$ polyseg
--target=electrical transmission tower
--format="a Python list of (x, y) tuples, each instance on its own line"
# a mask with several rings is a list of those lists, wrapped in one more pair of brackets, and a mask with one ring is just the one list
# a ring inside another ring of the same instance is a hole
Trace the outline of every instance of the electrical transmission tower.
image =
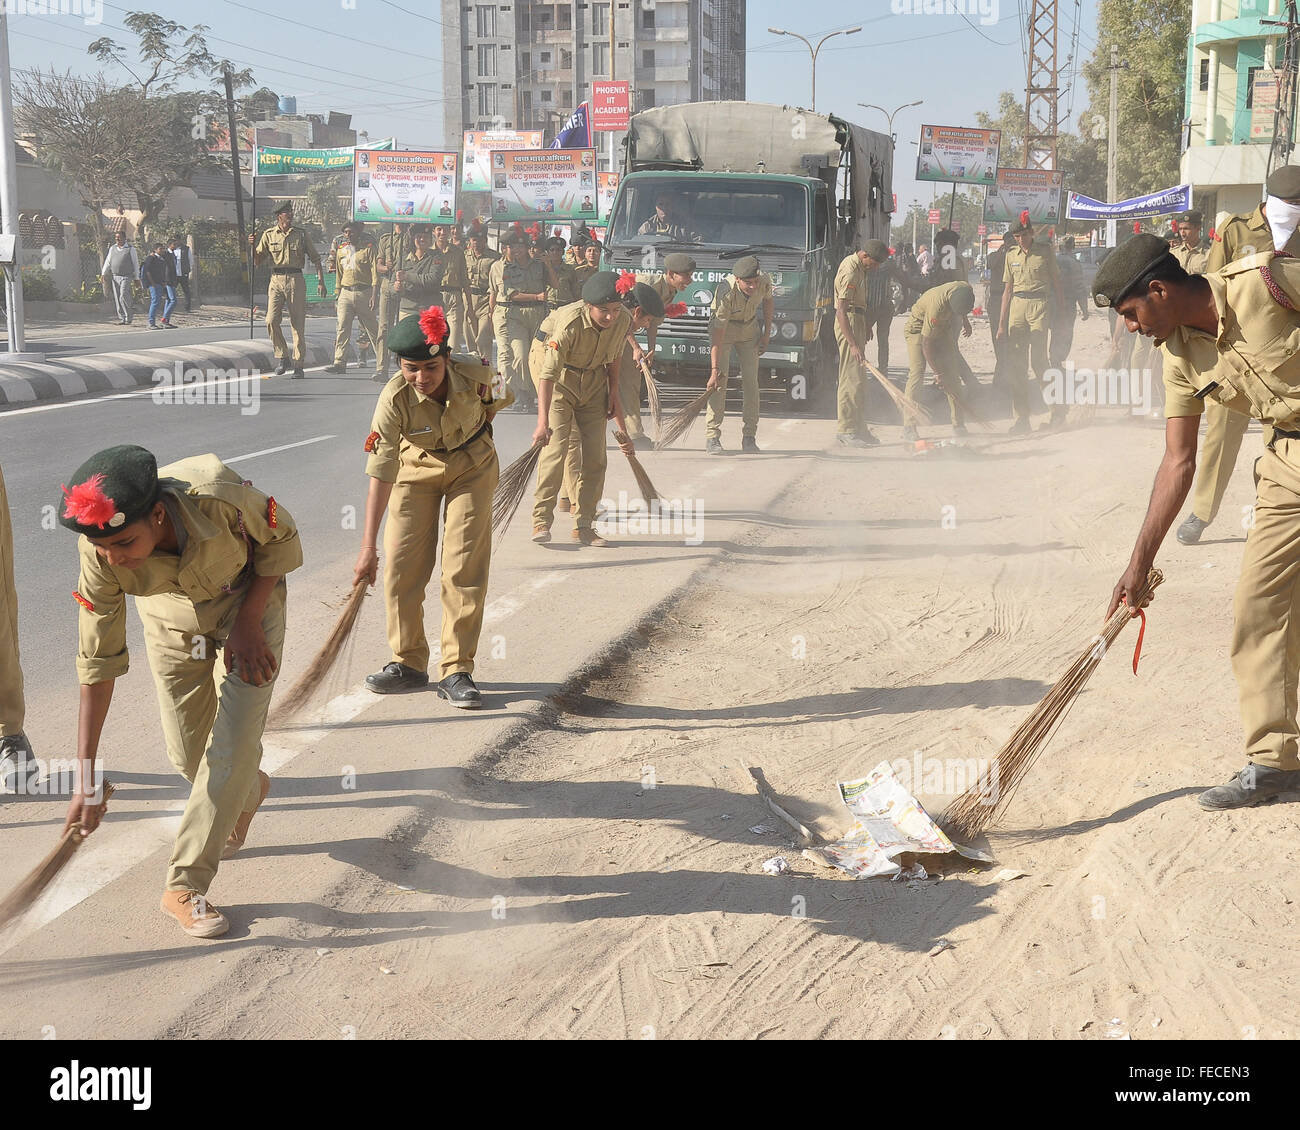
[(1273, 134), (1265, 176), (1277, 167), (1288, 164), (1293, 147), (1296, 122), (1297, 73), (1300, 66), (1300, 24), (1297, 20), (1296, 0), (1286, 0), (1286, 17), (1283, 21), (1265, 20), (1261, 23), (1286, 28), (1281, 58), (1276, 65), (1279, 76), (1277, 99), (1274, 111)]
[(1058, 122), (1058, 0), (1030, 0), (1027, 34), (1026, 136), (1024, 141), (1025, 167), (1052, 170), (1057, 168)]

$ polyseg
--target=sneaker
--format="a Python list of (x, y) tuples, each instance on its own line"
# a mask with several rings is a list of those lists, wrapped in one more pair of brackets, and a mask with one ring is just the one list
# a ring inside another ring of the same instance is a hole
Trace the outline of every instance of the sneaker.
[(367, 676), (365, 681), (367, 688), (376, 693), (383, 694), (396, 693), (417, 690), (427, 687), (429, 679), (426, 673), (396, 662), (390, 662), (379, 672)]
[(844, 433), (837, 436), (837, 442), (839, 446), (854, 448), (867, 448), (872, 446), (870, 443), (856, 435), (849, 433)]
[(231, 832), (221, 854), (221, 859), (225, 860), (233, 857), (246, 841), (253, 817), (260, 808), (269, 793), (270, 785), (270, 779), (268, 775), (259, 769), (260, 793), (257, 805), (253, 811), (241, 813), (234, 828)]
[(168, 320), (164, 320), (161, 324), (162, 328), (168, 329), (177, 328)]
[(476, 709), (482, 706), (482, 695), (467, 672), (456, 672), (439, 682), (437, 686), (439, 697), (446, 699), (452, 706), (464, 709)]
[[(324, 372), (334, 374), (344, 374), (348, 371), (346, 364), (335, 363), (322, 369)], [(295, 377), (299, 371), (295, 369)]]
[(175, 918), (187, 935), (198, 938), (210, 938), (225, 934), (229, 928), (229, 920), (202, 895), (192, 890), (175, 891), (167, 890), (163, 895), (160, 906), (161, 910)]
[(914, 442), (919, 438), (916, 426), (908, 425), (903, 428), (901, 435), (902, 442)]
[(1208, 527), (1209, 523), (1201, 520), (1193, 511), (1178, 528), (1176, 532), (1177, 541), (1185, 545), (1193, 545), (1198, 543), (1204, 530)]
[(757, 454), (761, 453), (761, 449), (757, 445), (755, 437), (751, 436), (746, 436), (742, 438), (741, 454)]
[(385, 374), (381, 372), (375, 372), (371, 378), (372, 381), (378, 383), (387, 383), (390, 378)]
[(1007, 434), (1014, 435), (1028, 434), (1031, 430), (1031, 423), (1028, 417), (1023, 417), (1017, 419), (1009, 429)]
[(283, 375), (286, 371), (287, 366), (285, 361), (279, 360), (278, 359), (275, 370), (275, 375), (279, 376)]
[(531, 539), (534, 543), (541, 544), (545, 544), (551, 542), (551, 533), (549, 527), (542, 526), (538, 526), (533, 529)]
[(1228, 783), (1206, 790), (1197, 799), (1202, 808), (1214, 810), (1222, 810), (1250, 806), (1289, 790), (1300, 788), (1300, 770), (1282, 770), (1271, 767), (1249, 764), (1232, 777)]
[(710, 437), (706, 439), (705, 453), (708, 455), (719, 455), (723, 454), (724, 450), (719, 438), (714, 437)]
[(572, 509), (571, 501), (566, 497), (560, 496), (557, 501), (557, 511), (564, 513), (570, 513)]
[(156, 330), (162, 328), (160, 325), (150, 322), (149, 325), (149, 329)]
[(602, 548), (610, 544), (591, 527), (583, 527), (573, 530), (570, 538), (584, 546)]

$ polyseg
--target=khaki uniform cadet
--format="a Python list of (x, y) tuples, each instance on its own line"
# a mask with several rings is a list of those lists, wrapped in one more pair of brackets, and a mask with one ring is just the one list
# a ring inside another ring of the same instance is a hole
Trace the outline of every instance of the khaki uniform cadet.
[(546, 290), (548, 311), (553, 311), (561, 306), (568, 305), (580, 298), (581, 286), (577, 279), (576, 269), (564, 260), (565, 242), (561, 236), (551, 236), (543, 243), (544, 265), (548, 267), (547, 284)]
[(1005, 258), (1009, 242), (1005, 242), (989, 254), (987, 259), (988, 279), (985, 288), (985, 306), (988, 316), (995, 357), (994, 380), (999, 381), (1004, 377), (1006, 358), (1009, 348), (1006, 339), (999, 336), (1002, 308), (1005, 292)]
[[(286, 575), (302, 564), (301, 542), (290, 513), (209, 454), (157, 468), (153, 455), (141, 447), (120, 446), (98, 453), (79, 468), (65, 492), (60, 523), (83, 536), (80, 541), (78, 678), (82, 685), (79, 752), (85, 791), (115, 680), (128, 671), (126, 595), (134, 595), (157, 690), (168, 757), (192, 786), (170, 859), (163, 905), (191, 936), (207, 937), (226, 932), (228, 921), (204, 899), (220, 863), (244, 843), (253, 815), (269, 790), (269, 779), (260, 769), (263, 730), (282, 653), (285, 629)], [(68, 823), (84, 818), (83, 796), (73, 796)], [(225, 671), (217, 669), (217, 650), (225, 648)]]
[[(912, 308), (904, 330), (909, 359), (909, 373), (905, 394), (911, 400), (918, 400), (928, 362), (947, 395), (954, 435), (966, 435), (960, 403), (954, 394), (960, 387), (965, 364), (960, 354), (959, 340), (965, 321), (976, 303), (973, 288), (967, 282), (950, 282), (929, 289), (919, 297)], [(916, 422), (910, 420), (902, 435), (904, 439), (917, 439)]]
[(466, 253), (466, 307), (465, 334), (468, 351), (490, 361), (492, 357), (493, 331), (489, 294), (489, 275), (492, 267), (501, 257), (487, 248), (487, 233), (481, 226), (472, 225), (469, 232), (469, 248)]
[[(664, 317), (651, 318), (646, 331), (646, 346), (644, 350), (635, 342), (634, 335), (630, 335), (620, 365), (620, 400), (629, 437), (636, 446), (650, 448), (652, 444), (642, 425), (640, 410), (644, 378), (640, 360), (653, 364), (658, 328)], [(676, 303), (677, 295), (691, 283), (696, 266), (695, 259), (684, 253), (672, 253), (664, 258), (664, 275), (637, 275), (637, 281), (650, 286), (659, 297), (665, 309), (665, 316), (671, 316), (667, 309)]]
[[(1192, 511), (1177, 530), (1177, 539), (1184, 544), (1197, 544), (1204, 530), (1215, 520), (1233, 472), (1250, 417), (1240, 413), (1233, 413), (1210, 400), (1205, 407), (1205, 432), (1194, 491)], [(1243, 256), (1273, 249), (1275, 245), (1265, 207), (1262, 203), (1251, 213), (1234, 216), (1226, 221), (1205, 253), (1201, 268), (1196, 272), (1189, 264), (1196, 264), (1198, 252), (1184, 245), (1173, 252), (1189, 273), (1212, 273)], [(1300, 167), (1282, 166), (1270, 174), (1266, 187), (1269, 196), (1282, 200), (1300, 197)], [(1290, 236), (1283, 248), (1289, 255), (1300, 255), (1300, 230)], [(1180, 232), (1184, 224), (1184, 215), (1200, 221), (1199, 213), (1184, 213), (1179, 219)], [(1200, 225), (1187, 220), (1193, 229)]]
[[(747, 256), (736, 262), (732, 275), (716, 288), (712, 308), (711, 335), (712, 370), (707, 387), (712, 390), (706, 418), (706, 453), (719, 454), (723, 451), (720, 436), (725, 410), (726, 388), (733, 349), (739, 356), (742, 380), (742, 453), (758, 453), (756, 434), (759, 418), (759, 358), (768, 345), (773, 323), (773, 290), (770, 276), (761, 271), (757, 257)], [(739, 283), (757, 280), (748, 294)], [(762, 313), (763, 329), (758, 328), (760, 309)]]
[(1048, 337), (1050, 314), (1053, 304), (1058, 308), (1063, 304), (1055, 251), (1049, 243), (1035, 243), (1027, 212), (1022, 212), (1018, 223), (1009, 228), (1008, 236), (1019, 237), (1006, 254), (1004, 274), (1004, 304), (1000, 332), (1006, 336), (1009, 344), (1008, 367), (1013, 412), (1016, 419), (1010, 430), (1012, 434), (1027, 432), (1032, 427), (1028, 385), (1028, 369), (1031, 364), (1037, 377), (1042, 381), (1048, 366)]
[(33, 752), (24, 733), (25, 711), (24, 684), (19, 658), (18, 635), (18, 610), (14, 571), (14, 556), (11, 521), (3, 475), (0, 471), (0, 788), (4, 787), (6, 778), (21, 771)]
[(601, 244), (593, 238), (582, 249), (583, 260), (575, 267), (575, 277), (579, 289), (590, 278), (600, 270), (599, 261), (601, 250)]
[(500, 470), (491, 427), (492, 417), (510, 401), (494, 399), (491, 369), (476, 358), (451, 355), (447, 349), (448, 328), (439, 309), (405, 317), (388, 336), (388, 347), (399, 360), (400, 371), (382, 390), (365, 446), (370, 482), (361, 554), (356, 564), (356, 579), (374, 583), (377, 570), (377, 533), (387, 507), (384, 586), (388, 639), (394, 660), (365, 680), (370, 690), (385, 694), (428, 686), (429, 648), (424, 628), (424, 598), (439, 551), (439, 522), (441, 518), (441, 627), (438, 694), (459, 708), (478, 708), (482, 701), (472, 677), (486, 598), (490, 562), (492, 501)]
[(395, 287), (400, 299), (400, 317), (405, 317), (436, 305), (442, 309), (444, 279), (451, 264), (449, 253), (450, 249), (441, 250), (433, 245), (433, 225), (417, 224), (412, 227), (410, 233), (413, 249), (398, 272)]
[(443, 254), (446, 260), (442, 281), (442, 304), (449, 329), (449, 344), (458, 349), (463, 348), (466, 306), (463, 294), (468, 283), (467, 268), (464, 250), (450, 242), (451, 226), (438, 224), (435, 228), (435, 249)]
[(864, 366), (864, 350), (872, 335), (868, 314), (870, 276), (888, 260), (889, 250), (882, 240), (870, 239), (859, 250), (845, 257), (839, 266), (834, 283), (835, 316), (834, 333), (839, 352), (837, 443), (843, 446), (861, 448), (879, 445), (879, 441), (866, 422), (868, 378)]
[[(1087, 318), (1087, 295), (1082, 266), (1074, 256), (1074, 238), (1068, 236), (1061, 239), (1056, 257), (1062, 300), (1059, 306), (1054, 304), (1050, 310), (1049, 366), (1059, 371), (1065, 364), (1072, 350), (1076, 315)], [(1063, 402), (1051, 404), (1048, 428), (1064, 427), (1068, 417), (1069, 405)]]
[[(1240, 259), (1201, 279), (1184, 274), (1163, 240), (1149, 234), (1137, 236), (1107, 256), (1093, 284), (1097, 305), (1110, 305), (1133, 326), (1162, 340), (1167, 417), (1166, 448), (1153, 488), (1150, 505), (1128, 567), (1112, 595), (1111, 610), (1125, 597), (1131, 604), (1192, 482), (1199, 418), (1207, 399), (1255, 417), (1274, 429), (1273, 439), (1258, 463), (1256, 502), (1235, 596), (1231, 655), (1238, 687), (1248, 766), (1227, 783), (1201, 795), (1201, 806), (1220, 810), (1250, 804), (1300, 785), (1300, 761), (1297, 757), (1297, 677), (1300, 671), (1300, 543), (1296, 536), (1300, 503), (1300, 260), (1264, 253)], [(1213, 330), (1194, 324), (1207, 317), (1207, 300), (1213, 313)], [(1166, 280), (1159, 291), (1153, 278)]]
[(538, 426), (533, 438), (547, 440), (540, 457), (533, 513), (533, 541), (540, 543), (550, 542), (550, 531), (572, 435), (579, 435), (581, 462), (570, 495), (574, 503), (576, 529), (572, 540), (597, 547), (607, 544), (593, 529), (598, 501), (603, 490), (606, 465), (605, 421), (612, 415), (620, 428), (626, 429), (618, 396), (618, 370), (628, 333), (646, 326), (650, 316), (662, 316), (663, 308), (656, 292), (645, 284), (626, 285), (612, 272), (599, 272), (585, 283), (581, 300), (561, 308), (547, 318), (549, 333), (539, 335), (533, 359), (539, 387)]
[(545, 315), (546, 279), (544, 265), (528, 257), (529, 238), (522, 232), (513, 231), (504, 238), (505, 257), (493, 265), (489, 273), (489, 289), (497, 351), (497, 367), (506, 375), (508, 387), (528, 412), (534, 410), (535, 394), (528, 368), (528, 356), (531, 345)]
[[(293, 205), (285, 204), (276, 210), (277, 225), (265, 231), (255, 246), (254, 264), (258, 265), (268, 256), (272, 263), (266, 323), (277, 359), (276, 375), (283, 374), (289, 362), (288, 349), (281, 326), (284, 311), (288, 310), (294, 344), (293, 359), (293, 378), (303, 378), (306, 352), (305, 323), (306, 303), (303, 270), (306, 259), (315, 264), (319, 275), (320, 291), (324, 296), (326, 288), (320, 257), (306, 231), (292, 227)], [(250, 232), (250, 242), (255, 238)]]
[(366, 340), (377, 356), (379, 351), (379, 333), (373, 306), (377, 246), (360, 225), (348, 224), (343, 229), (346, 241), (340, 244), (335, 253), (337, 277), (336, 298), (337, 326), (334, 361), (325, 371), (337, 373), (346, 372), (354, 317), (360, 324)]
[(393, 285), (399, 265), (410, 255), (410, 248), (406, 247), (407, 233), (403, 225), (389, 225), (391, 230), (380, 236), (377, 242), (376, 261), (376, 273), (378, 280), (377, 324), (380, 347), (376, 354), (376, 370), (372, 379), (384, 382), (388, 381), (388, 353), (384, 343), (388, 334), (397, 320), (400, 298)]

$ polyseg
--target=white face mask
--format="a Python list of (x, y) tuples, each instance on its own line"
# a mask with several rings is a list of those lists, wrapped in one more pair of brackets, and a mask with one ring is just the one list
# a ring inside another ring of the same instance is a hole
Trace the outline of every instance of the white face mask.
[(1267, 196), (1265, 203), (1265, 213), (1273, 237), (1275, 251), (1282, 251), (1300, 224), (1300, 204), (1292, 204), (1272, 196)]

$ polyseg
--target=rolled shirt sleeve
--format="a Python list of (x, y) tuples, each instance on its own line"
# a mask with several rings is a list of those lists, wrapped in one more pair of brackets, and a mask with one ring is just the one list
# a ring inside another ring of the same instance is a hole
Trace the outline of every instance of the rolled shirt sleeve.
[(247, 488), (251, 496), (249, 505), (236, 511), (233, 517), (236, 531), (242, 521), (243, 533), (251, 543), (253, 567), (255, 575), (273, 577), (285, 575), (304, 564), (300, 535), (295, 522), (288, 510), (270, 497), (252, 488)]
[(1204, 411), (1203, 401), (1194, 394), (1200, 388), (1195, 382), (1195, 377), (1190, 371), (1184, 359), (1173, 355), (1168, 350), (1161, 348), (1164, 356), (1163, 369), (1163, 380), (1165, 388), (1165, 418), (1173, 418), (1202, 415)]
[(371, 431), (364, 446), (367, 453), (366, 474), (385, 483), (396, 483), (400, 462), (399, 453), (403, 429), (403, 422), (392, 394), (386, 389), (381, 394), (372, 418)]
[(76, 664), (79, 682), (87, 686), (109, 681), (125, 675), (129, 666), (126, 638), (126, 619), (125, 596), (110, 567), (100, 559), (93, 546), (85, 537), (79, 538), (80, 572), (75, 598), (79, 607), (78, 628), (79, 643)]

